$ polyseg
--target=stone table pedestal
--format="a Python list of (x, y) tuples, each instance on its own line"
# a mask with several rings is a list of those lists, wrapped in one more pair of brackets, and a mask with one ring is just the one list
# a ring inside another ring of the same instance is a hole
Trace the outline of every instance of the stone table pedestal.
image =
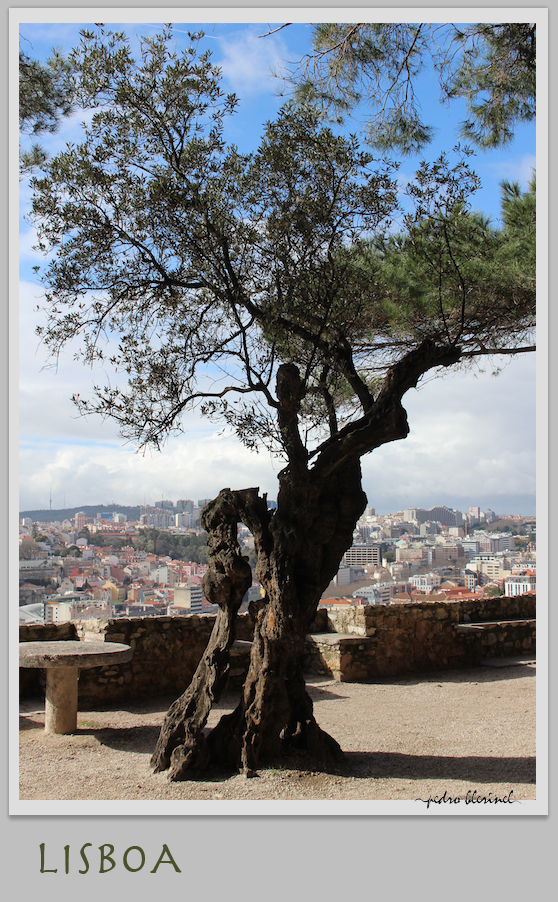
[(90, 641), (42, 641), (37, 642), (19, 643), (19, 667), (46, 669), (45, 728), (47, 732), (63, 734), (74, 733), (77, 728), (78, 691), (79, 670), (87, 668), (122, 663), (131, 660), (133, 649), (127, 645), (108, 642)]

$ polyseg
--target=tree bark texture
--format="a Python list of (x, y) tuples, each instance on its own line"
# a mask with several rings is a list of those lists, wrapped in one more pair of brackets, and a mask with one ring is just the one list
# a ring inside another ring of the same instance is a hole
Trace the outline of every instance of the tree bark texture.
[(225, 687), (230, 666), (230, 648), (234, 640), (234, 621), (244, 595), (252, 583), (252, 574), (248, 560), (241, 555), (237, 537), (237, 512), (231, 493), (225, 490), (203, 512), (203, 524), (208, 532), (210, 568), (201, 582), (207, 599), (219, 605), (219, 612), (206, 649), (189, 686), (182, 696), (173, 703), (166, 716), (151, 762), (154, 771), (169, 770), (169, 777), (173, 780), (183, 779), (188, 771), (204, 768), (209, 763), (210, 757), (203, 731), (213, 702), (218, 701)]

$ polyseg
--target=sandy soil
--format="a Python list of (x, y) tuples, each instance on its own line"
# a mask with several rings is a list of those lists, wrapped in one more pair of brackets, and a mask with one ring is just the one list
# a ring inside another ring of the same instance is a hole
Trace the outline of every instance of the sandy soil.
[[(501, 798), (513, 791), (513, 800), (535, 799), (535, 664), (522, 664), (517, 666), (487, 667), (384, 680), (371, 684), (338, 683), (314, 678), (309, 687), (319, 724), (339, 741), (346, 754), (346, 762), (334, 773), (319, 772), (302, 755), (262, 769), (254, 778), (212, 770), (188, 782), (171, 783), (164, 774), (151, 774), (149, 762), (166, 711), (174, 698), (164, 698), (78, 713), (78, 733), (67, 736), (45, 734), (42, 699), (25, 701), (20, 709), (20, 799), (25, 800), (370, 800), (416, 800), (446, 793), (453, 798), (465, 798), (467, 792)], [(228, 694), (211, 714), (210, 725), (235, 706), (237, 698)]]

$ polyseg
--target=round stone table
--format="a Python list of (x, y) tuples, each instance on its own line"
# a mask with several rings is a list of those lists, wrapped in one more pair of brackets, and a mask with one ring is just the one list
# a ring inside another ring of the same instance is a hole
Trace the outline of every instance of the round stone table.
[(78, 684), (79, 671), (83, 669), (127, 662), (132, 658), (133, 650), (129, 645), (97, 641), (38, 641), (34, 642), (20, 642), (19, 647), (19, 666), (23, 668), (38, 668), (46, 670), (45, 727), (46, 732), (65, 734), (75, 732), (77, 728)]

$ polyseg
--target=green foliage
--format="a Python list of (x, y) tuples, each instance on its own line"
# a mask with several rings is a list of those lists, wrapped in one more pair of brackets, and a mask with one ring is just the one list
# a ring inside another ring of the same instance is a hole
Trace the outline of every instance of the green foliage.
[(485, 590), (485, 594), (489, 597), (499, 597), (504, 595), (504, 588), (493, 586), (495, 587), (490, 587)]
[(317, 108), (339, 120), (355, 111), (365, 119), (367, 137), (372, 145), (384, 151), (394, 149), (404, 153), (415, 153), (431, 141), (433, 129), (424, 119), (416, 91), (417, 80), (427, 67), (433, 63), (439, 77), (441, 103), (463, 96), (467, 103), (469, 118), (462, 125), (460, 135), (479, 147), (494, 147), (510, 142), (517, 123), (534, 120), (536, 88), (536, 29), (534, 23), (474, 24), (459, 28), (451, 24), (412, 23), (320, 23), (314, 27), (313, 51), (290, 76), (297, 102)]
[[(514, 337), (522, 341), (535, 321), (535, 183), (523, 195), (518, 186), (503, 185), (502, 229), (497, 229), (484, 217), (468, 210), (466, 200), (479, 182), (463, 160), (451, 171), (444, 155), (435, 164), (423, 164), (409, 190), (415, 201), (415, 212), (406, 217), (407, 230), (403, 234), (383, 236), (364, 245), (357, 252), (370, 258), (369, 271), (375, 273), (374, 286), (378, 299), (377, 309), (382, 311), (394, 341), (416, 341), (417, 335), (453, 345), (472, 343), (480, 355), (501, 342), (513, 343)], [(475, 351), (464, 350), (464, 355), (475, 356)], [(370, 324), (377, 329), (377, 320)]]
[(105, 547), (109, 546), (118, 549), (122, 547), (126, 544), (125, 540), (119, 539), (109, 534), (104, 534), (101, 532), (91, 532), (86, 537), (89, 544), (98, 547)]
[[(32, 59), (20, 49), (19, 56), (19, 123), (21, 133), (33, 136), (57, 131), (61, 118), (70, 114), (73, 107), (73, 90), (70, 64), (56, 49), (44, 65)], [(46, 153), (40, 145), (36, 143), (20, 153), (20, 172), (29, 172), (46, 161)]]
[[(170, 29), (143, 42), (139, 60), (134, 59), (125, 35), (85, 32), (71, 59), (78, 102), (93, 110), (81, 141), (46, 163), (43, 176), (33, 178), (33, 214), (41, 246), (51, 257), (46, 269), (47, 324), (38, 331), (55, 357), (73, 338), (82, 340), (76, 356), (87, 364), (106, 363), (117, 371), (114, 382), (96, 386), (93, 399), (74, 398), (80, 410), (115, 418), (125, 436), (140, 444), (159, 444), (180, 428), (183, 411), (197, 409), (230, 425), (250, 448), (261, 446), (302, 461), (339, 442), (373, 411), (377, 398), (400, 396), (428, 370), (488, 354), (517, 353), (530, 338), (534, 323), (534, 189), (525, 195), (507, 186), (500, 232), (469, 209), (478, 181), (461, 150), (453, 166), (446, 157), (420, 168), (408, 191), (413, 207), (398, 234), (392, 219), (399, 214), (395, 165), (371, 157), (354, 138), (336, 135), (313, 109), (287, 107), (268, 125), (257, 153), (244, 156), (223, 141), (223, 118), (234, 113), (236, 98), (221, 93), (218, 71), (207, 53), (199, 54), (199, 34), (181, 56), (176, 54)], [(285, 363), (300, 373), (280, 402), (274, 390), (277, 374)], [(371, 445), (355, 440), (355, 453), (364, 454)]]
[(534, 120), (536, 111), (536, 29), (533, 23), (507, 23), (495, 25), (477, 25), (464, 30), (456, 30), (455, 40), (464, 47), (461, 64), (453, 73), (446, 86), (448, 98), (462, 97), (466, 99), (471, 118), (462, 125), (462, 136), (480, 147), (494, 147), (508, 143), (513, 139), (513, 129), (516, 123)]
[(411, 23), (386, 24), (372, 23), (320, 23), (314, 27), (313, 52), (292, 79), (296, 87), (295, 98), (304, 106), (318, 107), (340, 121), (359, 105), (372, 111), (366, 122), (366, 131), (371, 144), (381, 150), (397, 148), (405, 153), (414, 153), (431, 140), (433, 130), (422, 121), (414, 90), (415, 79), (423, 69), (431, 54), (430, 26)]
[(197, 535), (193, 533), (182, 535), (176, 535), (153, 528), (146, 528), (141, 530), (139, 535), (132, 540), (133, 547), (140, 551), (144, 551), (162, 556), (168, 556), (174, 560), (194, 562), (208, 564), (207, 533)]

